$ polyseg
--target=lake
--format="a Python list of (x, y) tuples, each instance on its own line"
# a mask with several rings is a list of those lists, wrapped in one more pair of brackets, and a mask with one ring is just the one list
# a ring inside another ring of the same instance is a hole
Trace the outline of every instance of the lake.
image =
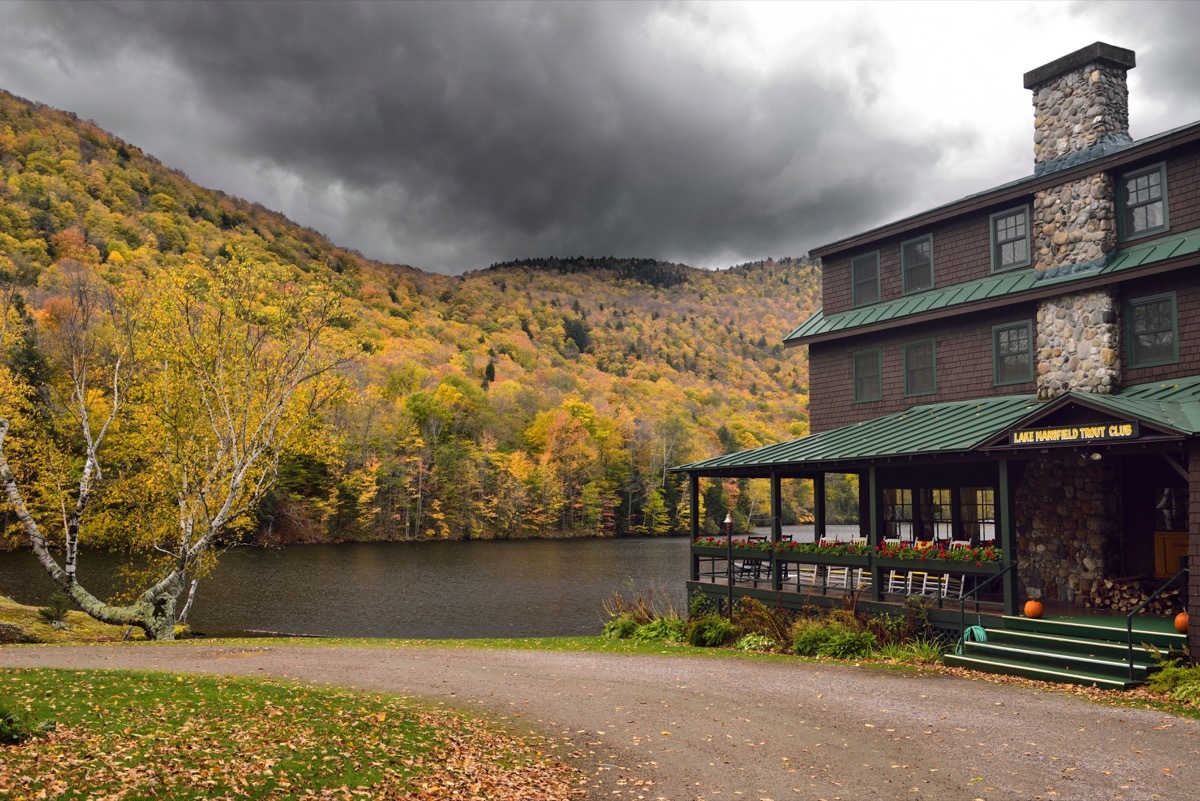
[[(194, 630), (212, 635), (263, 632), (324, 636), (421, 638), (528, 637), (598, 634), (604, 622), (603, 604), (616, 591), (628, 596), (650, 592), (685, 616), (689, 555), (687, 538), (657, 538), (341, 544), (294, 546), (282, 549), (236, 548), (222, 555), (213, 576), (201, 582), (189, 621)], [(55, 588), (30, 551), (0, 552), (0, 594), (26, 604), (45, 604)], [(82, 584), (103, 598), (115, 587), (113, 576), (125, 560), (111, 554), (83, 554), (78, 573)], [(812, 541), (812, 526), (785, 528), (798, 539)], [(829, 526), (828, 536), (848, 538), (854, 527)]]

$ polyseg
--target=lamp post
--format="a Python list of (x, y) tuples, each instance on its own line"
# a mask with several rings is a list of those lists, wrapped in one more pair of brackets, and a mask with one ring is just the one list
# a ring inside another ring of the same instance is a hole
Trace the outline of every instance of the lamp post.
[(733, 619), (733, 588), (734, 584), (733, 573), (732, 548), (732, 532), (733, 520), (731, 511), (728, 511), (724, 522), (726, 530), (727, 541), (727, 613), (729, 621), (732, 623)]

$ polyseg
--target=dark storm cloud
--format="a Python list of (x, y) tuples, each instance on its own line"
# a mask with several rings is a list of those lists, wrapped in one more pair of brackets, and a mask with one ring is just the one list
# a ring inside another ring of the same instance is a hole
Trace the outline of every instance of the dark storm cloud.
[(88, 84), (69, 109), (123, 135), (199, 181), (260, 201), (370, 256), (452, 273), (519, 256), (620, 254), (669, 258), (712, 267), (770, 255), (794, 255), (888, 216), (937, 155), (861, 131), (846, 115), (847, 102), (797, 75), (759, 83), (738, 81), (656, 50), (642, 32), (646, 18), (665, 9), (651, 4), (199, 3), (35, 4), (7, 10), (6, 69), (29, 57)]

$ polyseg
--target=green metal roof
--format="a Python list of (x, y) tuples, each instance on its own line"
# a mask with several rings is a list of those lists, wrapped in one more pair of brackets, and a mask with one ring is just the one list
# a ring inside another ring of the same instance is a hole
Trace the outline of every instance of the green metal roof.
[(907, 317), (951, 307), (970, 304), (1006, 296), (1016, 296), (1045, 287), (1064, 285), (1075, 281), (1123, 272), (1174, 258), (1200, 253), (1200, 229), (1185, 232), (1116, 250), (1108, 263), (1096, 268), (1066, 275), (1049, 276), (1030, 269), (996, 275), (829, 315), (819, 310), (783, 339), (785, 343), (798, 343), (809, 338)]
[(1130, 417), (1186, 435), (1200, 434), (1200, 375), (1182, 379), (1132, 386), (1115, 395), (1071, 392), (1049, 402), (1039, 402), (1034, 395), (1006, 396), (925, 405), (794, 440), (704, 460), (675, 468), (679, 472), (730, 474), (791, 467), (818, 471), (833, 465), (858, 464), (886, 458), (961, 453), (979, 448), (1010, 428), (1016, 428), (1030, 418), (1041, 417), (1073, 402), (1121, 416)]

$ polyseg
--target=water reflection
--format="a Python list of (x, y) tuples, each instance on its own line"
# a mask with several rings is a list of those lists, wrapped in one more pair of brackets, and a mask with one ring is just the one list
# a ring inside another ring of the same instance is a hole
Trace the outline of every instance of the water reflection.
[[(631, 582), (639, 590), (654, 589), (683, 613), (688, 562), (686, 538), (644, 540), (595, 540), (434, 543), (382, 543), (302, 546), (279, 550), (237, 549), (224, 554), (213, 577), (201, 583), (190, 619), (194, 628), (211, 634), (262, 631), (315, 635), (419, 638), (553, 636), (599, 633), (602, 603), (615, 591), (627, 591)], [(28, 604), (44, 604), (54, 589), (30, 552), (0, 553), (0, 593)], [(113, 578), (122, 561), (119, 557), (88, 554), (86, 584), (98, 594), (107, 595), (115, 585)]]

